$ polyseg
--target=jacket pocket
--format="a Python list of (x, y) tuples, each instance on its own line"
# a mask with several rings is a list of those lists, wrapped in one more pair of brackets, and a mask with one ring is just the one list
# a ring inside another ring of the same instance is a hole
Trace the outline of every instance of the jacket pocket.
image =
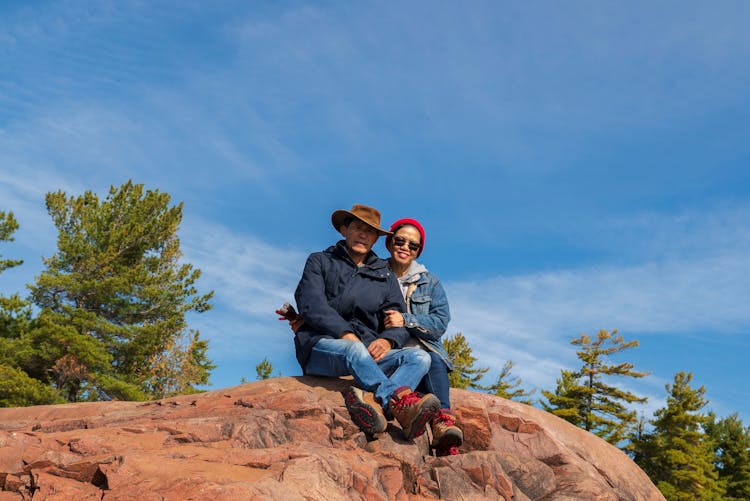
[(411, 305), (411, 313), (416, 314), (425, 314), (429, 313), (429, 307), (432, 299), (430, 295), (418, 295), (414, 294), (410, 299)]

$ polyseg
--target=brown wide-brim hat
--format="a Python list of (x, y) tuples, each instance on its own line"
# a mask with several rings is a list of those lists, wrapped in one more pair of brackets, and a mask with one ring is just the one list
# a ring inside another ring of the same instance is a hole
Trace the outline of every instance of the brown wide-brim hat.
[(379, 235), (390, 235), (391, 232), (380, 227), (381, 215), (377, 209), (367, 206), (355, 203), (349, 211), (341, 209), (334, 212), (331, 217), (332, 224), (337, 231), (340, 231), (340, 227), (350, 218), (354, 218), (359, 220), (376, 230)]

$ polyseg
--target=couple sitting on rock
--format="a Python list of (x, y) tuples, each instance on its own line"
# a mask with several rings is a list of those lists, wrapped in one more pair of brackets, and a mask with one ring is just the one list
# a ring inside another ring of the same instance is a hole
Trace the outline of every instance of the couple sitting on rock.
[[(387, 230), (380, 228), (380, 214), (375, 208), (355, 204), (350, 211), (338, 210), (332, 214), (332, 225), (344, 238), (329, 249), (309, 255), (295, 295), (300, 317), (287, 316), (295, 333), (296, 356), (305, 375), (334, 376), (352, 375), (356, 384), (344, 393), (345, 404), (353, 420), (365, 433), (372, 435), (383, 432), (389, 419), (396, 418), (408, 440), (424, 433), (426, 425), (430, 424), (433, 436), (432, 446), (438, 455), (456, 454), (464, 438), (450, 410), (448, 372), (453, 368), (441, 341), (450, 317), (446, 295), (437, 277), (416, 261), (424, 248), (425, 234), (420, 223), (412, 219), (399, 219)], [(386, 245), (392, 257), (387, 261), (379, 258), (371, 249), (380, 235), (387, 235)]]

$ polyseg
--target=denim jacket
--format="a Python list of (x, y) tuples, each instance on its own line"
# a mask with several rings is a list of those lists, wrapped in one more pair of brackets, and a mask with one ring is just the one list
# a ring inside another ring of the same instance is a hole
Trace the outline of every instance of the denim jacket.
[(416, 287), (407, 287), (406, 299), (407, 313), (404, 314), (405, 326), (410, 334), (419, 340), (425, 348), (439, 354), (446, 364), (450, 372), (454, 369), (453, 365), (444, 347), (441, 339), (447, 328), (450, 318), (450, 312), (446, 293), (438, 277), (422, 266), (417, 264), (419, 271), (419, 277), (416, 282)]

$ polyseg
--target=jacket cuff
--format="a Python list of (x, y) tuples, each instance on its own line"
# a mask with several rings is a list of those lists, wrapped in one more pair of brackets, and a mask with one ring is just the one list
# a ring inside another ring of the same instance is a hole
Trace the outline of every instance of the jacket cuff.
[(415, 315), (410, 313), (403, 313), (404, 322), (404, 326), (407, 328), (414, 328), (419, 326)]

